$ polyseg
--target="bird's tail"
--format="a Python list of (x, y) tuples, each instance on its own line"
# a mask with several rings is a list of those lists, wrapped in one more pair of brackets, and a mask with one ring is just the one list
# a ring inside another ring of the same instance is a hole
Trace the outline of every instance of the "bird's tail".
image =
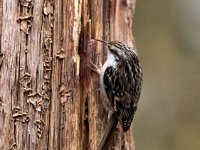
[(106, 129), (104, 133), (103, 138), (101, 140), (99, 146), (98, 144), (98, 149), (96, 150), (104, 150), (108, 149), (109, 146), (112, 138), (112, 134), (113, 135), (115, 130), (118, 123), (118, 121), (116, 113), (114, 113), (110, 116), (109, 120), (108, 125), (107, 123)]

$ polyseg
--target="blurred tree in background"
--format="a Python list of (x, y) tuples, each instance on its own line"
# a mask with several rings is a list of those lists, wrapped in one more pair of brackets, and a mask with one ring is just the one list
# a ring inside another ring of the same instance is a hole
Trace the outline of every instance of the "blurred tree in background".
[(200, 1), (196, 0), (187, 1), (189, 0), (156, 0), (138, 0), (137, 2), (134, 21), (133, 30), (143, 67), (144, 73), (144, 81), (142, 95), (134, 122), (134, 131), (136, 147), (137, 150), (199, 150), (200, 146), (200, 108), (199, 110), (200, 102), (200, 41), (200, 18)]

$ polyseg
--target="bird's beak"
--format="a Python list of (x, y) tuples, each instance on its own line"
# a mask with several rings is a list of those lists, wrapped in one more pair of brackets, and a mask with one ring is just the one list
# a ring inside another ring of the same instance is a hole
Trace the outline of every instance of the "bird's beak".
[(103, 43), (107, 46), (109, 46), (109, 42), (102, 40), (96, 39), (92, 39), (98, 42), (102, 42)]

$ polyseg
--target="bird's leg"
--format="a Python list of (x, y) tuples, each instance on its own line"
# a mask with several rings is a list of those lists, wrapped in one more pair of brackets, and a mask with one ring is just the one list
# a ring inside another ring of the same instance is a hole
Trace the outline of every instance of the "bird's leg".
[(101, 67), (102, 69), (102, 65), (101, 62), (99, 66), (98, 66), (91, 61), (90, 61), (88, 65), (88, 67), (99, 75), (100, 75)]

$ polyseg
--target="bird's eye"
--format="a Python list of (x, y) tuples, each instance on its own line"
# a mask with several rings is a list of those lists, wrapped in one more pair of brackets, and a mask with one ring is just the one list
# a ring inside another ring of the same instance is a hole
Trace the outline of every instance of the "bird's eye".
[(111, 52), (114, 52), (114, 49), (110, 49)]

